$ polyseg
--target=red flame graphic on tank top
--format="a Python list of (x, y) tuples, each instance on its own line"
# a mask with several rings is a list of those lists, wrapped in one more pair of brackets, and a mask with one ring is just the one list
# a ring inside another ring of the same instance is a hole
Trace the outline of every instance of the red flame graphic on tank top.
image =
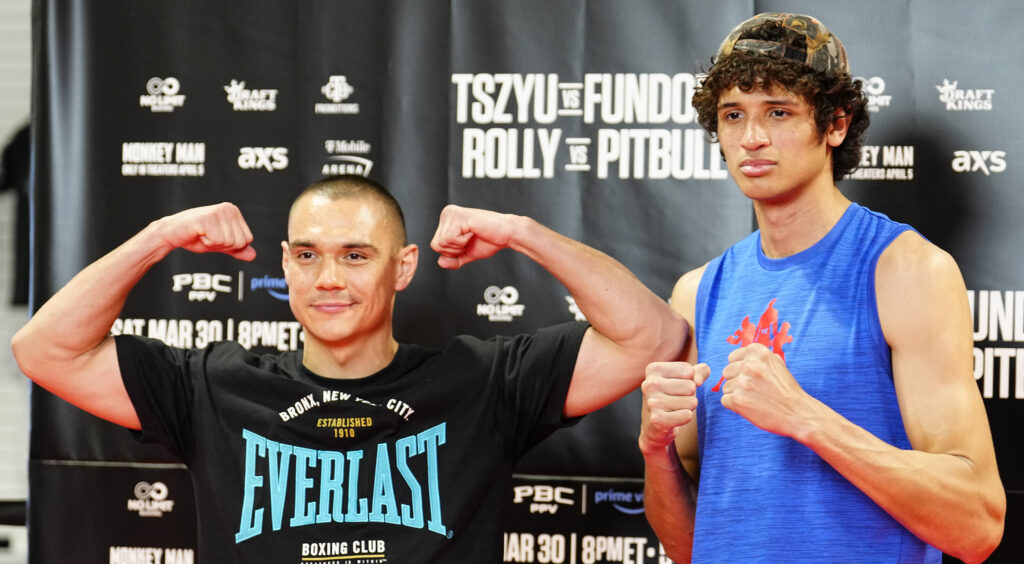
[[(785, 362), (785, 355), (782, 346), (793, 341), (793, 337), (788, 334), (790, 323), (785, 321), (780, 327), (778, 321), (779, 313), (774, 307), (775, 297), (769, 303), (756, 326), (750, 322), (750, 316), (745, 317), (742, 321), (740, 329), (726, 340), (731, 344), (735, 344), (741, 347), (754, 343), (760, 343), (769, 348)], [(719, 392), (724, 379), (724, 375), (710, 391)]]

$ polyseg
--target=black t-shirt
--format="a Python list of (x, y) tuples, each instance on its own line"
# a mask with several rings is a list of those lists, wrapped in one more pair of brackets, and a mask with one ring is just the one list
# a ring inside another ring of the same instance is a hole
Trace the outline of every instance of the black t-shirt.
[(175, 349), (158, 341), (130, 336), (117, 336), (117, 352), (123, 379), (142, 425), (142, 439), (161, 443), (191, 468), (198, 516), (199, 557), (205, 562), (301, 563), (304, 559), (364, 555), (355, 561), (380, 563), (441, 562), (497, 562), (501, 560), (501, 514), (514, 464), (524, 452), (556, 429), (569, 423), (561, 414), (586, 324), (570, 323), (541, 330), (537, 334), (482, 340), (458, 337), (443, 351), (402, 344), (391, 364), (376, 374), (355, 381), (323, 378), (302, 367), (300, 352), (258, 356), (229, 341), (199, 350)]

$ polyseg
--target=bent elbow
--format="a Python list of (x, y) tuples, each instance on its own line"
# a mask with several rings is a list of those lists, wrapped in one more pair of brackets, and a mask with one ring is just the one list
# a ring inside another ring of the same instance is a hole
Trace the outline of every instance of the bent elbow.
[(989, 504), (989, 521), (984, 534), (979, 544), (978, 557), (977, 562), (981, 562), (987, 559), (995, 550), (1000, 544), (1004, 534), (1006, 507), (1006, 501), (1005, 492), (1000, 491), (1000, 495), (993, 502)]
[(30, 377), (31, 372), (30, 368), (32, 363), (31, 361), (32, 357), (30, 343), (28, 338), (25, 334), (25, 329), (23, 328), (12, 337), (10, 345), (12, 353), (16, 363), (23, 374)]
[(32, 333), (27, 326), (22, 328), (11, 338), (11, 350), (17, 366), (24, 375), (37, 384), (45, 385), (45, 380), (48, 374), (54, 371), (47, 366), (52, 363), (55, 352)]
[(980, 519), (975, 535), (969, 544), (958, 554), (954, 553), (950, 555), (957, 557), (967, 564), (984, 562), (994, 552), (1001, 542), (1004, 533), (1006, 504), (1005, 492), (1001, 491), (986, 503), (984, 515)]
[(658, 334), (652, 342), (657, 343), (657, 347), (653, 354), (655, 361), (673, 361), (678, 359), (683, 355), (690, 330), (689, 324), (682, 316), (673, 311), (673, 315), (660, 325)]

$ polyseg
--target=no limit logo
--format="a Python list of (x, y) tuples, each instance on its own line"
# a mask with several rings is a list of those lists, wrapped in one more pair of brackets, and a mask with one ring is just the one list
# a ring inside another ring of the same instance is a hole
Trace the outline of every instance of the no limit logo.
[(525, 305), (518, 304), (519, 296), (518, 290), (512, 286), (506, 286), (502, 288), (495, 286), (489, 286), (484, 293), (484, 304), (477, 304), (477, 316), (487, 317), (490, 322), (509, 322), (523, 315), (525, 309)]
[(147, 94), (140, 96), (140, 107), (148, 107), (155, 113), (171, 112), (175, 109), (183, 106), (185, 101), (185, 96), (180, 94), (180, 83), (177, 78), (173, 77), (162, 78), (154, 77), (148, 80), (146, 87)]
[(150, 483), (143, 481), (137, 483), (134, 488), (135, 499), (128, 499), (127, 504), (127, 510), (139, 513), (139, 517), (161, 517), (165, 513), (172, 512), (175, 502), (167, 499), (169, 491), (166, 485), (161, 482)]

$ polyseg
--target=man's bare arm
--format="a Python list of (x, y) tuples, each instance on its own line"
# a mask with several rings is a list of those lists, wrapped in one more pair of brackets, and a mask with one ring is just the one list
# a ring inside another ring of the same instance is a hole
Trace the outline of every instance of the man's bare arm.
[(639, 386), (643, 378), (644, 368), (649, 362), (679, 358), (688, 329), (683, 319), (616, 260), (607, 255), (555, 232), (527, 217), (451, 206), (443, 212), (431, 247), (442, 255), (438, 262), (444, 268), (457, 268), (472, 261), (489, 257), (501, 249), (508, 248), (524, 254), (542, 266), (566, 287), (591, 325), (583, 340), (564, 409), (565, 416), (582, 415), (608, 404)]
[[(641, 430), (638, 442), (645, 464), (644, 504), (646, 517), (665, 549), (667, 555), (675, 562), (683, 563), (691, 560), (699, 472), (697, 431), (694, 417), (697, 407), (696, 390), (709, 376), (708, 365), (698, 365), (695, 339), (692, 333), (687, 340), (682, 362), (654, 363), (648, 366), (642, 387), (643, 397)], [(694, 319), (696, 293), (704, 267), (683, 275), (673, 291), (672, 306), (687, 320)]]
[(155, 221), (129, 240), (80, 272), (38, 310), (29, 322), (17, 332), (12, 340), (12, 349), (21, 370), (36, 383), (80, 408), (122, 426), (138, 430), (140, 423), (122, 382), (113, 339), (108, 335), (130, 292), (149, 269), (177, 247), (196, 252), (222, 252), (243, 260), (253, 260), (256, 251), (250, 246), (252, 234), (237, 208), (233, 204), (223, 203), (184, 211)]

